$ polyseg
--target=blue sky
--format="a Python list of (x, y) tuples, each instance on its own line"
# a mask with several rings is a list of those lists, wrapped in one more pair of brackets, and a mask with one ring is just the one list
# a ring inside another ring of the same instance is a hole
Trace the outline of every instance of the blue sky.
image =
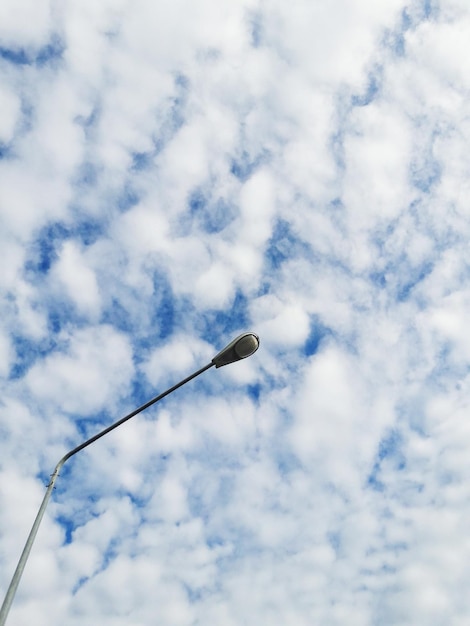
[(205, 364), (237, 334), (249, 329), (260, 334), (261, 348), (251, 359), (207, 373), (78, 455), (64, 468), (36, 541), (9, 620), (18, 626), (96, 623), (104, 626), (197, 625), (465, 625), (470, 615), (468, 530), (470, 343), (468, 328), (469, 292), (469, 9), (463, 0), (260, 1), (179, 0), (172, 2), (5, 0), (0, 7), (0, 307), (0, 590), (7, 586), (55, 463), (66, 451)]

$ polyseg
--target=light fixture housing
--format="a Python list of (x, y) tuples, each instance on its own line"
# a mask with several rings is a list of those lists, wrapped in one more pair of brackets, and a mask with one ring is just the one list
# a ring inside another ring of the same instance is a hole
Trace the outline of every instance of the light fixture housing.
[(231, 342), (212, 359), (212, 363), (218, 368), (237, 361), (241, 360), (250, 356), (256, 352), (259, 347), (259, 336), (251, 332), (247, 332), (240, 335)]

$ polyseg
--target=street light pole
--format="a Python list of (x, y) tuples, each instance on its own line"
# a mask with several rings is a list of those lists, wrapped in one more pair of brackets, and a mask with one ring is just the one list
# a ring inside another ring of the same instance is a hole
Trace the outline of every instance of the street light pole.
[(259, 337), (253, 333), (243, 333), (231, 342), (213, 358), (211, 362), (133, 411), (110, 426), (88, 439), (65, 454), (57, 464), (52, 474), (45, 494), (9, 586), (0, 611), (0, 626), (4, 626), (26, 563), (43, 516), (61, 469), (67, 460), (83, 449), (173, 392), (212, 367), (218, 368), (245, 358), (252, 355), (259, 348)]

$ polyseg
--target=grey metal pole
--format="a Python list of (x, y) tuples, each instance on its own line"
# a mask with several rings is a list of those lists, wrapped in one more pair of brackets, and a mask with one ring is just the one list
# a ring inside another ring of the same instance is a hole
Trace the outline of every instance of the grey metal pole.
[(48, 503), (57, 478), (59, 474), (59, 470), (64, 461), (62, 459), (56, 467), (49, 483), (44, 497), (37, 514), (20, 558), (11, 581), (0, 611), (0, 625), (4, 626), (8, 613), (12, 603), (27, 560), (41, 521)]
[(167, 390), (133, 411), (124, 417), (68, 452), (62, 458), (57, 464), (52, 475), (45, 495), (39, 509), (8, 589), (0, 611), (0, 626), (4, 626), (24, 569), (39, 527), (56, 481), (59, 475), (60, 470), (66, 461), (75, 454), (125, 422), (146, 409), (213, 366), (218, 366), (215, 360), (205, 366)]

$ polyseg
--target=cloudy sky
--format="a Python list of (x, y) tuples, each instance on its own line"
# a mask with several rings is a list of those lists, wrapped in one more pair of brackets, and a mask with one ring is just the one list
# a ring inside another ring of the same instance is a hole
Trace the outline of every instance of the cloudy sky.
[(464, 626), (470, 622), (470, 536), (470, 253), (470, 8), (467, 0), (171, 0), (2, 0), (0, 7), (0, 590), (5, 591), (56, 462), (66, 451), (209, 362), (239, 332), (251, 330), (260, 334), (261, 350), (245, 361), (207, 373), (70, 460), (63, 470), (37, 538), (10, 615), (11, 626), (156, 626), (341, 626)]

